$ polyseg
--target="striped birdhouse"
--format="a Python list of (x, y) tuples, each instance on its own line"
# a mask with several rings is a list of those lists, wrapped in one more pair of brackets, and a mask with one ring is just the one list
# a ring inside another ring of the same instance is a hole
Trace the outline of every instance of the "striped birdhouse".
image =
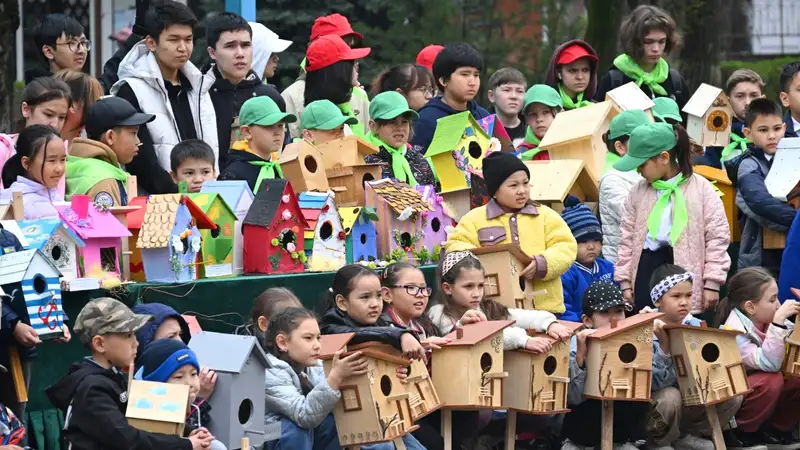
[(52, 261), (37, 250), (26, 250), (21, 252), (8, 253), (0, 256), (0, 287), (4, 292), (12, 297), (11, 306), (23, 322), (31, 326), (42, 340), (59, 338), (63, 336), (63, 314), (60, 281), (61, 274)]

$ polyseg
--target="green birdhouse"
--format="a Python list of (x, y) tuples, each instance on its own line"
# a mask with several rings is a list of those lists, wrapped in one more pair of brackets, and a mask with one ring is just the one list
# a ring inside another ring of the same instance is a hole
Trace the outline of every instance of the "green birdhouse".
[(219, 194), (213, 193), (196, 193), (189, 194), (189, 198), (214, 222), (217, 228), (201, 230), (202, 240), (199, 273), (201, 278), (208, 278), (233, 275), (234, 246), (243, 244), (235, 242), (235, 229), (236, 215)]

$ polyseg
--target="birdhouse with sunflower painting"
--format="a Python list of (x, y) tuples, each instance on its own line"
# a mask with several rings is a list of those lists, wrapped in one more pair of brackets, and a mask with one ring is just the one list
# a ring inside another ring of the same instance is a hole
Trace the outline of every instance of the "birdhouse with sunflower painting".
[(442, 191), (450, 191), (470, 187), (469, 169), (482, 170), (482, 163), (484, 158), (490, 150), (490, 137), (475, 119), (469, 111), (459, 113), (438, 119), (434, 135), (425, 155), (429, 157), (439, 179)]
[(378, 217), (377, 228), (377, 246), (379, 255), (388, 256), (398, 250), (405, 253), (410, 257), (423, 248), (425, 228), (423, 221), (425, 213), (429, 216), (434, 213), (434, 209), (422, 196), (417, 190), (405, 183), (390, 179), (383, 179), (366, 183), (366, 205), (374, 208)]
[(242, 232), (243, 236), (243, 260), (244, 272), (266, 274), (304, 272), (306, 260), (304, 234), (308, 226), (291, 185), (287, 180), (276, 179), (263, 181), (243, 222)]
[(212, 193), (195, 193), (188, 194), (190, 199), (204, 212), (213, 223), (215, 227), (200, 230), (202, 240), (199, 272), (200, 278), (210, 278), (222, 276), (229, 276), (234, 274), (233, 264), (234, 260), (235, 232), (236, 215), (220, 194)]
[(306, 192), (300, 193), (298, 199), (299, 205), (308, 225), (304, 231), (305, 251), (309, 259), (308, 264), (309, 271), (335, 271), (346, 264), (346, 238), (339, 213), (334, 202), (334, 194), (330, 191), (325, 192)]
[(730, 143), (730, 135), (732, 123), (733, 111), (729, 100), (725, 93), (719, 88), (703, 83), (699, 87), (681, 111), (688, 115), (686, 130), (691, 140), (701, 147), (713, 146), (724, 147)]

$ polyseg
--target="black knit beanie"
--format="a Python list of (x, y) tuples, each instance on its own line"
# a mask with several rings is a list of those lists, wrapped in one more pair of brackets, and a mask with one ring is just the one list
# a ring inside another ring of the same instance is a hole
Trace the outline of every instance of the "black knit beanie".
[(516, 156), (510, 153), (496, 152), (491, 152), (483, 161), (483, 174), (487, 187), (489, 197), (493, 197), (496, 192), (504, 181), (516, 172), (522, 170), (530, 177), (530, 172), (526, 165)]

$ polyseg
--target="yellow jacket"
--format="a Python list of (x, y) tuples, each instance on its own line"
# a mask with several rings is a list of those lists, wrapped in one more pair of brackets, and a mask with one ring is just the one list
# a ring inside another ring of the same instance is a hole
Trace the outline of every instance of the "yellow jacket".
[(487, 205), (473, 209), (463, 217), (445, 244), (446, 252), (468, 250), (479, 247), (504, 244), (518, 244), (523, 251), (537, 260), (537, 270), (534, 290), (547, 290), (546, 294), (536, 296), (535, 301), (536, 309), (548, 311), (557, 314), (565, 312), (561, 275), (567, 271), (574, 262), (577, 255), (577, 244), (569, 228), (558, 213), (543, 205), (530, 204), (517, 213), (513, 214), (507, 213), (492, 199)]

